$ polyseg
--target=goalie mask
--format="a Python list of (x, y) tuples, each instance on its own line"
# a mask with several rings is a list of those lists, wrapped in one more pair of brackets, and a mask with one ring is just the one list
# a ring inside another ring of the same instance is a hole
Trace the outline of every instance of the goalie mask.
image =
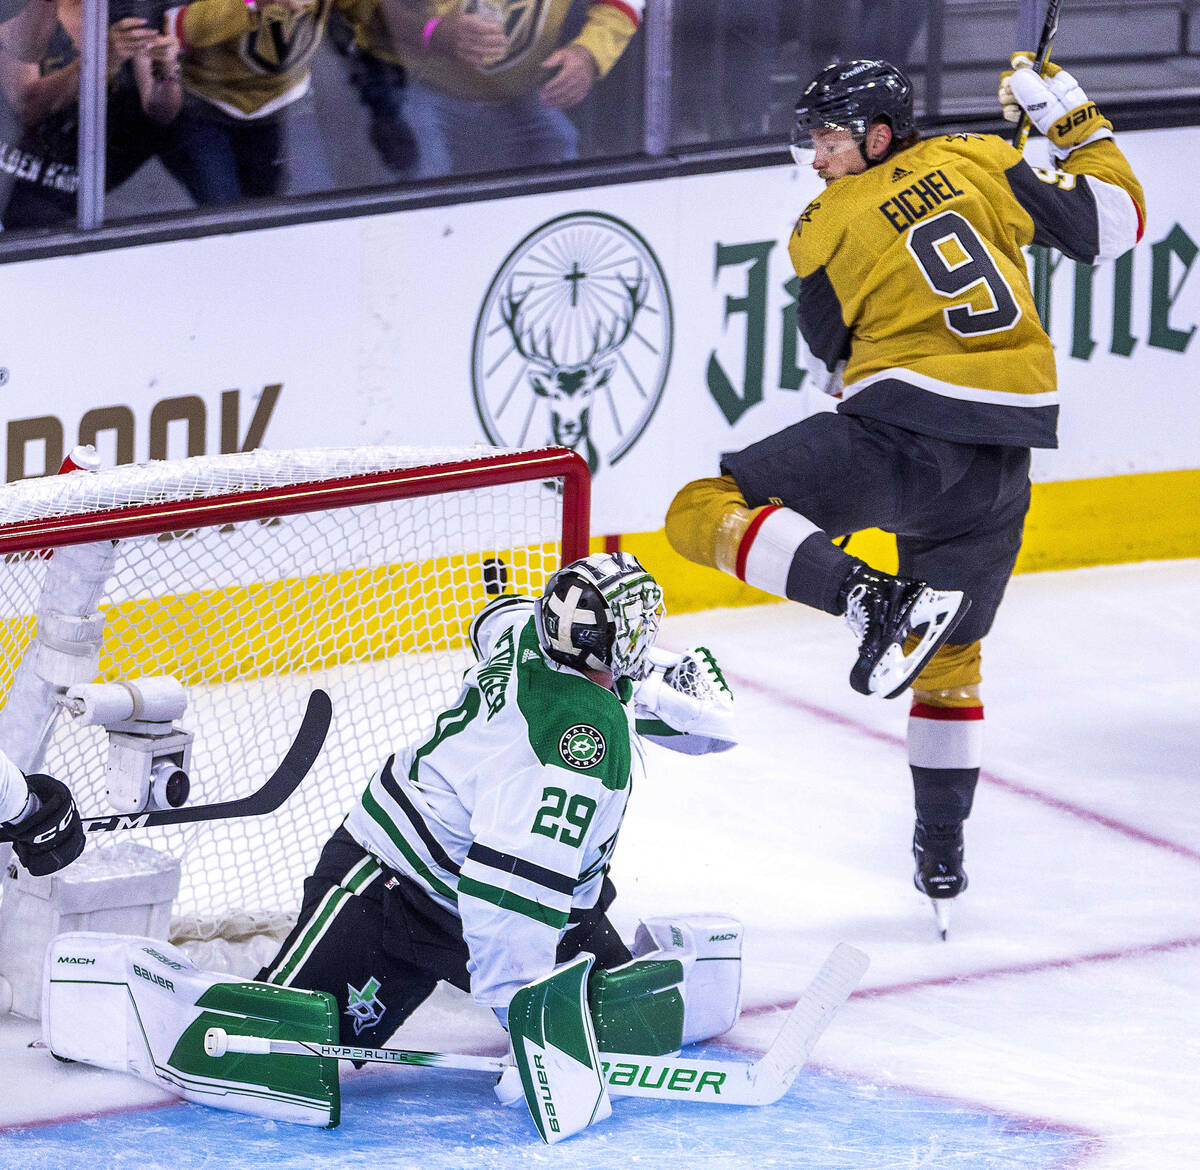
[(609, 670), (615, 678), (641, 679), (647, 671), (647, 651), (654, 644), (663, 612), (662, 589), (634, 556), (625, 553), (595, 554), (574, 562), (552, 574), (534, 608), (536, 628), (541, 646), (551, 659), (579, 669)]
[(804, 90), (795, 108), (795, 119), (791, 140), (791, 152), (798, 165), (810, 165), (814, 154), (813, 135), (835, 130), (849, 131), (854, 146), (860, 149), (872, 123), (883, 120), (891, 126), (894, 144), (914, 133), (913, 88), (908, 77), (896, 67), (883, 60), (855, 60), (831, 64), (817, 74)]

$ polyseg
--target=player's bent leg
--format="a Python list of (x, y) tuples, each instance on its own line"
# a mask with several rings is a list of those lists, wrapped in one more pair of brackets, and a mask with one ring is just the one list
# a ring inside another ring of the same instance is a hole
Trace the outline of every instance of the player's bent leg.
[(634, 961), (607, 971), (593, 971), (588, 994), (600, 1050), (659, 1055), (677, 1051), (683, 1046), (726, 1033), (736, 1020), (740, 1004), (742, 925), (738, 920), (723, 915), (682, 915), (645, 920), (639, 925), (633, 945)]
[(984, 709), (979, 697), (981, 677), (981, 647), (978, 641), (969, 644), (943, 646), (914, 684), (907, 736), (908, 757), (913, 779), (916, 816), (913, 847), (915, 865), (914, 883), (920, 891), (935, 900), (952, 899), (968, 887), (963, 864), (963, 823), (970, 813), (981, 767)]
[(328, 992), (336, 998), (342, 1042), (381, 1046), (435, 988), (440, 975), (423, 970), (403, 957), (403, 941), (389, 937), (394, 931), (386, 906), (388, 871), (341, 828), (328, 840), (312, 877), (305, 881), (304, 901), (298, 921), (273, 960), (258, 975), (259, 980), (281, 986)]
[[(948, 638), (971, 604), (961, 591), (935, 590), (922, 581), (879, 572), (839, 549), (819, 526), (795, 510), (775, 504), (751, 509), (731, 475), (689, 482), (674, 498), (666, 516), (666, 535), (674, 550), (694, 562), (726, 572), (749, 585), (835, 615), (842, 615), (859, 641), (858, 657), (849, 677), (852, 687), (861, 693), (894, 697), (903, 691)], [(904, 645), (914, 631), (919, 635), (909, 648)]]
[(732, 475), (693, 481), (679, 491), (667, 511), (665, 526), (668, 541), (679, 554), (699, 564), (718, 569), (754, 587), (833, 614), (844, 612), (838, 608), (838, 592), (849, 570), (858, 563), (835, 545), (818, 525), (796, 511), (776, 503), (750, 508)]

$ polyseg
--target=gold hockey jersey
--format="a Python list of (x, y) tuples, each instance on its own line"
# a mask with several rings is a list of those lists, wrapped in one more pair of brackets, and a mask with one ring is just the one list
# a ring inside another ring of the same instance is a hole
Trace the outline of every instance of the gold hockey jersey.
[(801, 214), (788, 246), (800, 283), (799, 326), (810, 351), (831, 377), (844, 365), (841, 412), (871, 417), (917, 432), (956, 441), (1042, 447), (1057, 446), (1057, 395), (1054, 356), (1033, 302), (1022, 246), (1048, 244), (1073, 259), (1093, 263), (1121, 255), (1140, 239), (1145, 216), (1142, 189), (1111, 138), (1075, 149), (1058, 172), (1031, 168), (1011, 145), (994, 135), (959, 134), (923, 140), (862, 173), (834, 181)]
[(189, 4), (168, 10), (164, 27), (179, 38), (182, 50), (184, 88), (233, 117), (243, 119), (267, 116), (308, 92), (311, 61), (324, 34), (330, 11), (334, 8), (345, 11), (351, 20), (367, 19), (377, 0), (293, 0), (248, 4), (243, 0), (194, 0)]
[[(571, 0), (502, 0), (508, 49), (504, 56), (487, 66), (474, 67), (439, 54), (402, 47), (398, 58), (414, 76), (432, 87), (455, 96), (481, 101), (500, 102), (537, 90), (548, 79), (541, 63), (559, 47), (560, 32), (571, 5)], [(588, 7), (584, 27), (572, 42), (589, 50), (602, 77), (612, 68), (638, 28), (646, 0), (594, 0)], [(408, 0), (409, 7), (416, 10), (424, 22), (435, 17), (474, 10), (476, 0)]]

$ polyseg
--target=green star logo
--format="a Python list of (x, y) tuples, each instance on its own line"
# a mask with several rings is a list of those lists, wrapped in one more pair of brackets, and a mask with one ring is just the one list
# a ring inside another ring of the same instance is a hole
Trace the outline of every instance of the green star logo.
[(370, 977), (361, 989), (355, 989), (351, 984), (347, 983), (347, 1008), (345, 1014), (353, 1019), (355, 1034), (359, 1035), (365, 1029), (378, 1023), (385, 1013), (387, 1007), (376, 997), (381, 985), (375, 977)]
[(606, 753), (606, 743), (600, 731), (591, 725), (576, 725), (567, 729), (561, 738), (559, 744), (560, 756), (567, 765), (577, 770), (593, 767), (603, 759)]

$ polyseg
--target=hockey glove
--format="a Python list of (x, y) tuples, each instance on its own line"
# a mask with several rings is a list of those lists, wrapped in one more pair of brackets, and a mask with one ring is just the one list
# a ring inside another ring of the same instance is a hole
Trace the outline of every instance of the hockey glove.
[(68, 788), (61, 782), (45, 774), (31, 774), (27, 778), (34, 808), (16, 821), (0, 824), (0, 841), (11, 841), (17, 857), (32, 876), (46, 876), (63, 868), (76, 859), (84, 849), (86, 839), (80, 818)]
[(703, 754), (727, 750), (737, 744), (732, 695), (714, 655), (704, 647), (697, 647), (679, 656), (653, 648), (650, 654), (651, 669), (647, 677), (639, 683), (636, 693), (637, 730), (639, 734), (672, 750), (686, 754)]
[(1039, 76), (1033, 68), (1033, 56), (1019, 51), (1011, 57), (1012, 69), (1002, 74), (998, 95), (1005, 119), (1016, 123), (1024, 110), (1032, 123), (1050, 142), (1056, 159), (1060, 161), (1078, 147), (1112, 136), (1112, 125), (1089, 100), (1073, 76), (1053, 63), (1047, 63), (1044, 76)]

